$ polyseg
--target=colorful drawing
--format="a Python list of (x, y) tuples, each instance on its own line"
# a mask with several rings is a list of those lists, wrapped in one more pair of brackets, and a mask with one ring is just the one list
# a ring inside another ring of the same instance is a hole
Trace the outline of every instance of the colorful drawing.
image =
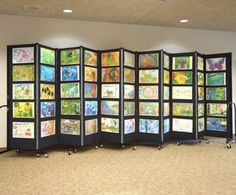
[(135, 119), (128, 119), (126, 120), (125, 121), (124, 134), (128, 134), (136, 132), (135, 131)]
[(97, 68), (87, 67), (85, 67), (85, 81), (96, 82), (97, 82)]
[(204, 111), (205, 111), (204, 107), (204, 103), (198, 103), (198, 115), (199, 117), (204, 116)]
[(139, 115), (146, 116), (159, 116), (159, 103), (157, 102), (140, 102), (139, 105)]
[(13, 122), (12, 125), (12, 137), (15, 138), (16, 138), (33, 139), (34, 137), (34, 122)]
[(140, 54), (139, 57), (139, 67), (142, 68), (148, 68), (157, 67), (159, 66), (158, 59), (159, 61), (159, 57), (158, 53), (150, 53), (146, 54)]
[(224, 58), (212, 58), (206, 59), (206, 71), (219, 71), (226, 70), (226, 58), (222, 57)]
[(158, 86), (139, 86), (139, 99), (158, 99), (159, 95), (158, 97)]
[(34, 69), (34, 65), (14, 65), (12, 71), (13, 81), (34, 81), (34, 76), (35, 74)]
[(80, 78), (79, 74), (80, 70), (79, 66), (67, 66), (65, 67), (61, 67), (61, 81), (76, 81), (80, 79)]
[(74, 135), (80, 135), (80, 120), (66, 119), (61, 119), (61, 134)]
[(169, 116), (170, 114), (170, 110), (169, 103), (164, 103), (164, 116)]
[(135, 97), (135, 86), (133, 85), (124, 85), (124, 98), (127, 99), (134, 99)]
[(85, 116), (90, 116), (97, 115), (98, 109), (98, 102), (96, 101), (85, 101)]
[(193, 104), (191, 103), (175, 103), (171, 104), (173, 105), (173, 116), (193, 116)]
[(12, 62), (13, 64), (34, 63), (34, 47), (22, 47), (18, 48), (13, 48), (12, 51)]
[(120, 68), (102, 68), (102, 82), (119, 82), (120, 80)]
[(13, 118), (34, 118), (34, 103), (32, 102), (13, 102)]
[(55, 51), (51, 49), (41, 47), (40, 50), (40, 63), (43, 64), (55, 65)]
[(198, 87), (198, 100), (204, 100), (204, 87)]
[(135, 54), (125, 51), (124, 52), (124, 65), (132, 67), (135, 67)]
[(164, 127), (163, 125), (164, 129), (164, 134), (168, 133), (169, 131), (170, 133), (170, 119), (165, 119), (164, 122)]
[(204, 68), (204, 62), (203, 58), (199, 57), (198, 58), (198, 70), (202, 70), (203, 72)]
[(101, 118), (101, 131), (104, 132), (115, 133), (119, 133), (119, 119), (109, 118)]
[(173, 60), (173, 70), (181, 70), (192, 69), (192, 67), (193, 57), (191, 56), (182, 56), (180, 57), (174, 57)]
[(164, 68), (169, 69), (170, 60), (168, 55), (164, 54)]
[(207, 117), (207, 130), (214, 131), (222, 132), (226, 132), (227, 130), (227, 122), (226, 118), (219, 118)]
[(49, 101), (51, 102), (41, 102), (41, 118), (54, 117), (55, 117), (55, 108), (56, 110), (55, 102)]
[(135, 83), (135, 71), (133, 69), (125, 68), (124, 69), (124, 82), (131, 83)]
[(214, 86), (225, 85), (226, 83), (226, 74), (222, 72), (218, 73), (207, 73), (206, 80), (206, 84), (210, 86)]
[(97, 133), (98, 131), (97, 119), (93, 119), (89, 120), (85, 120), (85, 134), (86, 136), (89, 135)]
[(180, 87), (174, 86), (176, 87), (172, 87), (172, 98), (175, 99), (192, 99), (192, 87), (188, 87), (184, 86)]
[(164, 71), (164, 84), (169, 84), (170, 82), (170, 75), (169, 71), (165, 70)]
[(87, 65), (93, 66), (97, 66), (97, 53), (92, 51), (86, 50), (84, 50), (84, 64)]
[(205, 122), (204, 118), (199, 118), (198, 121), (198, 132), (201, 132), (205, 130)]
[(115, 51), (113, 52), (106, 52), (102, 53), (101, 58), (101, 65), (102, 67), (109, 66), (119, 66), (120, 64), (120, 53), (119, 51)]
[(45, 137), (55, 135), (55, 120), (50, 120), (48, 121), (42, 121), (41, 124), (41, 137)]
[(80, 64), (80, 49), (68, 49), (66, 50), (61, 50), (61, 65), (67, 65), (76, 64)]
[(181, 85), (188, 85), (192, 84), (192, 71), (175, 71), (173, 72), (172, 73), (172, 84)]
[(55, 85), (49, 84), (40, 84), (40, 99), (55, 99)]
[(131, 102), (125, 101), (124, 104), (124, 116), (131, 116), (135, 115), (135, 102)]
[(164, 87), (164, 100), (169, 100), (169, 87), (165, 86)]
[(207, 115), (210, 116), (226, 116), (227, 114), (227, 104), (213, 103), (208, 103), (207, 106)]
[(106, 115), (119, 115), (119, 101), (101, 101), (101, 114)]
[(102, 98), (119, 98), (119, 84), (102, 84)]
[(85, 98), (97, 98), (97, 84), (87, 83), (85, 83), (84, 86), (84, 94)]
[(80, 100), (62, 100), (61, 103), (61, 114), (64, 115), (79, 115), (80, 113)]
[(140, 133), (144, 133), (159, 134), (159, 120), (145, 119), (140, 119), (139, 122), (139, 131)]
[(159, 77), (158, 74), (158, 70), (152, 69), (150, 70), (140, 70), (139, 73), (139, 82), (142, 83), (156, 83), (160, 82), (158, 80)]
[(19, 83), (17, 84), (13, 84), (13, 99), (34, 99), (34, 84), (23, 83)]
[(41, 65), (41, 69), (40, 80), (42, 81), (55, 82), (55, 68), (53, 67)]
[(198, 85), (204, 85), (204, 73), (198, 72)]
[(173, 131), (178, 132), (192, 133), (193, 131), (193, 120), (191, 119), (185, 119), (173, 118), (173, 120), (171, 121), (173, 121), (172, 125)]
[(207, 100), (226, 100), (226, 88), (222, 88), (218, 87), (216, 88), (206, 88), (206, 96)]
[(80, 84), (78, 83), (62, 83), (61, 86), (61, 98), (79, 98), (80, 96)]

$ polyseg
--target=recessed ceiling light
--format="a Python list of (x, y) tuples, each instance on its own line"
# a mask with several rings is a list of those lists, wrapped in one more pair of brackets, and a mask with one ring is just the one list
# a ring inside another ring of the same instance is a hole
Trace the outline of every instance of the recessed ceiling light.
[(72, 10), (70, 9), (63, 9), (63, 12), (66, 13), (72, 13)]
[(187, 19), (182, 19), (178, 22), (182, 23), (186, 23), (190, 21)]

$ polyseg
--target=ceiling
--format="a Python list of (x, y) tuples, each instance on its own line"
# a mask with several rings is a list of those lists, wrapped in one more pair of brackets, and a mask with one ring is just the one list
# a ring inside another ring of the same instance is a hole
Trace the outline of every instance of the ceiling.
[[(186, 28), (213, 30), (232, 31), (236, 32), (236, 0), (0, 0), (0, 14), (47, 17), (80, 20), (105, 22), (134, 24)], [(70, 14), (66, 14), (61, 11), (66, 8), (70, 8), (74, 12)], [(179, 19), (189, 19), (189, 22), (184, 24), (179, 23)]]

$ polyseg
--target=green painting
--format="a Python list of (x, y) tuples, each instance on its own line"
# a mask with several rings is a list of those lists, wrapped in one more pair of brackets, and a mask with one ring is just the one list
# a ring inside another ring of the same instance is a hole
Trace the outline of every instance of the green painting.
[(80, 100), (62, 100), (61, 103), (61, 114), (64, 115), (79, 115), (80, 113)]
[(40, 60), (41, 64), (44, 64), (55, 65), (55, 51), (50, 49), (41, 47), (40, 50)]
[(34, 69), (34, 65), (14, 65), (12, 71), (13, 81), (34, 81), (34, 74), (35, 76)]
[(181, 85), (188, 85), (192, 84), (192, 71), (173, 71), (172, 74), (172, 84)]
[(215, 88), (211, 87), (213, 88), (207, 88), (206, 91), (207, 100), (226, 100), (226, 88), (222, 87), (215, 87), (217, 88), (213, 87)]
[(13, 102), (13, 118), (34, 118), (34, 102)]
[(62, 50), (61, 53), (61, 65), (67, 65), (76, 64), (80, 64), (80, 49), (69, 49), (65, 50)]
[(173, 103), (173, 115), (176, 116), (193, 116), (193, 104), (191, 103)]
[(207, 82), (206, 84), (210, 86), (216, 86), (225, 85), (226, 83), (226, 77), (225, 73), (221, 72), (219, 73), (207, 73)]
[(198, 72), (198, 85), (204, 85), (204, 74), (200, 72)]
[(79, 83), (62, 83), (61, 86), (61, 98), (76, 98), (80, 97), (80, 88)]

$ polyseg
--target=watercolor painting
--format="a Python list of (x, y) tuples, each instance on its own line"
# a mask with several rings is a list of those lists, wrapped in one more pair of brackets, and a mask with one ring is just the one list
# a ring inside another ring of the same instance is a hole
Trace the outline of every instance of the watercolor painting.
[(159, 134), (159, 120), (145, 119), (139, 119), (139, 132), (142, 133), (158, 134)]
[(55, 99), (55, 85), (51, 84), (40, 84), (40, 99)]
[(185, 87), (187, 86), (180, 87), (174, 86), (176, 87), (172, 87), (172, 98), (175, 99), (192, 99), (192, 87)]
[(204, 73), (198, 72), (198, 85), (204, 85)]
[(219, 118), (207, 117), (207, 130), (211, 131), (226, 132), (227, 130), (227, 122), (226, 118)]
[(193, 131), (193, 120), (191, 119), (187, 119), (173, 118), (172, 123), (173, 121), (172, 126), (173, 131), (178, 132), (192, 133)]
[(102, 82), (119, 82), (120, 80), (120, 68), (102, 68)]
[(169, 116), (170, 114), (170, 104), (168, 103), (164, 103), (164, 111), (163, 115), (165, 116)]
[(213, 88), (206, 88), (206, 96), (207, 100), (226, 100), (226, 88), (220, 87), (215, 88), (211, 87)]
[(85, 67), (85, 81), (96, 82), (97, 82), (97, 68), (87, 67)]
[(13, 118), (34, 118), (34, 102), (13, 102)]
[(126, 66), (135, 67), (135, 54), (125, 51), (124, 52), (124, 65)]
[(205, 130), (205, 119), (203, 118), (199, 118), (198, 121), (198, 132), (201, 132)]
[(164, 84), (169, 84), (170, 82), (170, 75), (169, 71), (165, 70), (164, 71)]
[(124, 98), (127, 99), (135, 99), (135, 86), (133, 85), (124, 85)]
[(55, 117), (56, 107), (56, 106), (55, 102), (49, 101), (51, 102), (41, 102), (41, 118), (54, 117)]
[(191, 85), (192, 83), (192, 71), (175, 71), (173, 72), (172, 73), (172, 84), (179, 85)]
[(203, 58), (199, 57), (197, 58), (198, 60), (198, 70), (202, 70), (203, 72), (204, 68), (204, 62)]
[(64, 115), (79, 115), (80, 113), (80, 100), (61, 100), (61, 114)]
[(41, 66), (40, 70), (41, 68), (40, 79), (41, 81), (54, 82), (55, 82), (55, 68), (53, 67), (41, 65)]
[(13, 48), (12, 51), (12, 63), (15, 64), (32, 63), (34, 63), (34, 47), (21, 47), (17, 48)]
[(13, 81), (34, 81), (35, 79), (34, 65), (15, 65), (14, 67), (13, 65), (12, 72)]
[(96, 101), (85, 101), (85, 116), (92, 116), (97, 115), (98, 111), (98, 102)]
[(124, 82), (129, 83), (135, 83), (135, 71), (133, 69), (125, 68), (124, 69)]
[(159, 82), (158, 77), (159, 79), (158, 70), (154, 69), (150, 69), (152, 70), (139, 70), (139, 83), (157, 83)]
[(213, 86), (226, 85), (226, 73), (221, 72), (219, 73), (207, 73), (206, 76), (206, 84), (210, 86)]
[(124, 104), (124, 116), (131, 116), (135, 115), (135, 102), (131, 102), (125, 101)]
[(158, 99), (159, 95), (158, 94), (158, 86), (139, 86), (139, 99)]
[(84, 50), (84, 64), (87, 65), (93, 66), (97, 66), (97, 53), (92, 51), (86, 50)]
[(193, 116), (193, 104), (191, 103), (174, 103), (172, 104), (173, 108), (173, 116), (189, 116), (187, 117)]
[(164, 68), (169, 69), (170, 63), (170, 59), (168, 55), (164, 54)]
[(79, 98), (80, 96), (80, 83), (62, 83), (61, 86), (61, 98)]
[(94, 134), (98, 132), (98, 123), (97, 119), (92, 119), (90, 120), (85, 120), (85, 133), (86, 137), (88, 135)]
[(101, 65), (102, 67), (109, 66), (119, 66), (120, 64), (120, 53), (119, 51), (116, 51), (112, 52), (105, 52), (101, 54)]
[(169, 87), (165, 86), (164, 87), (164, 100), (169, 100), (169, 94), (170, 90)]
[(199, 117), (204, 116), (204, 112), (205, 114), (204, 110), (205, 111), (204, 103), (198, 103), (198, 115)]
[(135, 131), (135, 119), (128, 119), (123, 122), (125, 123), (124, 126), (125, 126), (124, 129), (124, 134), (128, 134), (136, 132)]
[(80, 135), (80, 120), (66, 119), (61, 119), (61, 129), (60, 133), (62, 134), (71, 135)]
[(159, 103), (157, 102), (139, 102), (139, 115), (144, 116), (159, 116)]
[(61, 50), (61, 65), (67, 65), (76, 64), (80, 64), (80, 49), (67, 49), (65, 50)]
[(210, 116), (226, 116), (227, 114), (227, 104), (215, 103), (207, 103), (207, 115)]
[(219, 71), (226, 70), (226, 58), (222, 57), (223, 58), (210, 58), (206, 59), (206, 71)]
[(101, 101), (101, 114), (106, 115), (119, 115), (119, 101)]
[(169, 131), (170, 133), (170, 119), (164, 119), (164, 127), (163, 125), (164, 130), (164, 134), (168, 133)]
[(55, 135), (55, 127), (56, 125), (55, 120), (50, 120), (48, 121), (42, 121), (41, 124), (41, 137), (45, 137)]
[(43, 64), (55, 65), (55, 50), (50, 49), (41, 47), (40, 50), (40, 63)]
[(198, 100), (204, 100), (204, 87), (198, 87)]
[(115, 133), (119, 133), (119, 119), (111, 118), (101, 118), (101, 130), (102, 132)]
[(13, 122), (12, 125), (12, 137), (15, 138), (16, 138), (33, 139), (34, 137), (34, 122)]
[(179, 57), (174, 57), (173, 60), (173, 70), (181, 70), (192, 69), (193, 57), (191, 56), (183, 56)]
[(85, 83), (84, 86), (84, 97), (87, 98), (97, 98), (97, 84), (87, 83)]
[(119, 98), (119, 84), (102, 84), (102, 98)]
[(148, 53), (146, 54), (139, 54), (139, 67), (142, 68), (147, 68), (158, 67), (159, 65), (159, 54), (157, 53)]
[(61, 81), (76, 81), (80, 79), (80, 75), (79, 77), (80, 71), (80, 67), (78, 66), (64, 66), (66, 67), (61, 67)]
[(19, 84), (14, 84), (12, 85), (13, 89), (13, 99), (19, 99), (17, 100), (24, 99), (34, 99), (34, 84), (24, 83), (17, 83)]

